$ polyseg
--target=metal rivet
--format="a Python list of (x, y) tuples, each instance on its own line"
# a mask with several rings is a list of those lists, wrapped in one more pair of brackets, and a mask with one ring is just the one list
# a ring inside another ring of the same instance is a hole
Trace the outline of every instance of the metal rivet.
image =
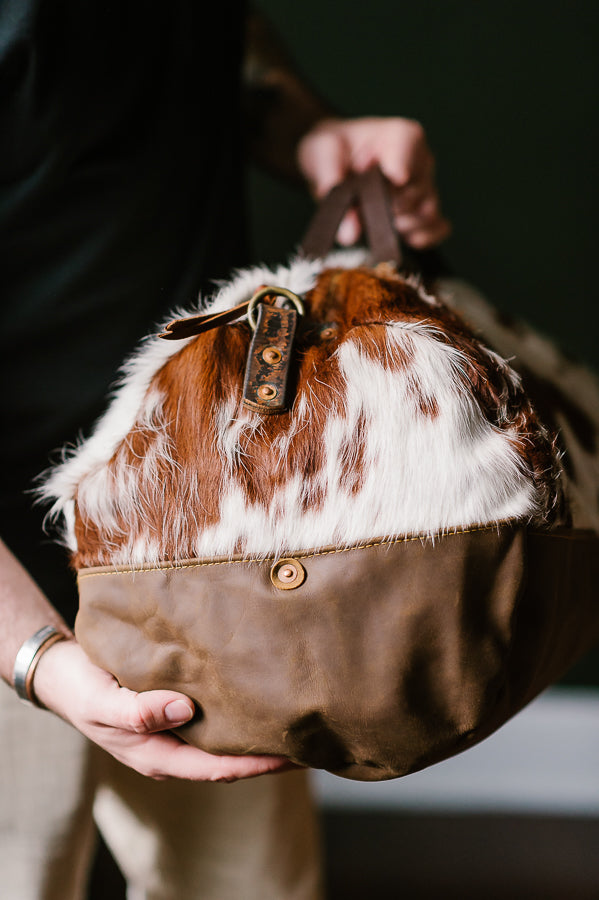
[(333, 326), (327, 326), (321, 330), (320, 335), (321, 339), (327, 340), (333, 338), (336, 332), (336, 328)]
[(275, 563), (271, 569), (270, 576), (273, 585), (279, 589), (286, 590), (297, 588), (304, 582), (306, 575), (305, 569), (298, 560), (291, 558), (282, 559)]
[(277, 389), (273, 385), (265, 384), (258, 388), (257, 393), (258, 397), (263, 400), (271, 400), (275, 398), (278, 393)]
[(277, 363), (281, 360), (282, 356), (281, 352), (278, 348), (274, 347), (266, 347), (262, 353), (263, 360), (269, 364), (273, 365)]

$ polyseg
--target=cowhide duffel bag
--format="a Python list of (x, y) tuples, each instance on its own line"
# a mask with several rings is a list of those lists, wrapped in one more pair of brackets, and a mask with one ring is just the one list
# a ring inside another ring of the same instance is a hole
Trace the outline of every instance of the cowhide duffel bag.
[[(120, 387), (93, 435), (51, 474), (44, 491), (66, 522), (66, 535), (81, 587), (76, 636), (92, 660), (132, 690), (171, 688), (189, 695), (198, 707), (194, 721), (177, 731), (182, 739), (217, 754), (273, 753), (350, 778), (376, 780), (407, 774), (463, 750), (487, 736), (554, 680), (598, 639), (599, 516), (597, 511), (599, 395), (595, 381), (531, 331), (507, 327), (471, 288), (445, 279), (431, 291), (400, 269), (379, 174), (372, 172), (337, 189), (323, 205), (301, 255), (278, 269), (255, 268), (237, 275), (196, 312), (147, 342), (126, 366)], [(358, 196), (373, 248), (321, 255), (317, 246), (331, 242), (341, 213)]]

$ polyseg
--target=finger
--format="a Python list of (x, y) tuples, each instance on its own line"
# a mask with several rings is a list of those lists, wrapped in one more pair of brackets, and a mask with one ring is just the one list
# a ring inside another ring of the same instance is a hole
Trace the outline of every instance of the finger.
[(410, 183), (427, 178), (431, 178), (434, 170), (434, 161), (427, 144), (424, 130), (418, 122), (404, 120), (400, 123), (389, 123), (385, 140), (381, 142), (378, 152), (378, 162), (385, 175), (398, 187), (402, 187)]
[(260, 755), (236, 756), (216, 756), (184, 744), (180, 744), (172, 752), (168, 761), (168, 774), (178, 778), (210, 780), (217, 782), (228, 782), (255, 777), (262, 775), (279, 773), (296, 767), (285, 757)]
[(426, 228), (417, 228), (402, 235), (403, 239), (411, 246), (415, 249), (426, 249), (437, 245), (447, 238), (451, 232), (451, 225), (448, 220), (441, 218), (440, 221), (433, 226)]
[(394, 215), (394, 222), (395, 226), (401, 233), (421, 228), (435, 227), (443, 218), (440, 211), (437, 198), (433, 195), (427, 197), (418, 205), (410, 209), (405, 209), (401, 207)]
[(184, 695), (173, 691), (157, 690), (137, 693), (118, 686), (106, 698), (98, 719), (105, 724), (138, 734), (149, 734), (179, 726), (189, 721), (195, 713), (195, 707), (192, 701)]
[(418, 211), (422, 205), (432, 198), (436, 197), (436, 193), (432, 183), (420, 183), (400, 188), (394, 188), (392, 192), (392, 200), (391, 198), (392, 209), (395, 216), (414, 213)]
[(319, 198), (325, 195), (337, 184), (343, 180), (350, 170), (350, 161), (346, 142), (342, 134), (332, 130), (323, 129), (312, 133), (300, 142), (298, 149), (298, 163), (303, 174), (307, 180), (314, 195)]
[(119, 755), (121, 760), (142, 774), (155, 779), (174, 778), (198, 781), (231, 781), (284, 771), (295, 767), (286, 757), (259, 755), (237, 756), (211, 754), (185, 743), (172, 734), (153, 734), (139, 738), (136, 746), (119, 751), (111, 750), (114, 755)]

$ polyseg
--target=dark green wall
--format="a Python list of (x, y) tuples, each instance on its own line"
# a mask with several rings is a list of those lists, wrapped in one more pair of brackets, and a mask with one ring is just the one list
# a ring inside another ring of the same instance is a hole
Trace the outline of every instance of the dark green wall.
[[(599, 34), (599, 4), (593, 0), (477, 2), (473, 0), (419, 0), (410, 4), (379, 0), (348, 4), (309, 0), (259, 0), (259, 6), (268, 14), (292, 50), (302, 70), (330, 101), (349, 115), (400, 114), (419, 119), (426, 128), (438, 161), (438, 174), (445, 210), (454, 222), (454, 235), (446, 245), (446, 254), (455, 269), (475, 282), (500, 306), (523, 316), (559, 339), (569, 351), (599, 366), (595, 236), (598, 215), (597, 136), (597, 49)], [(298, 193), (256, 174), (252, 181), (256, 257), (282, 259), (301, 235), (311, 204)]]

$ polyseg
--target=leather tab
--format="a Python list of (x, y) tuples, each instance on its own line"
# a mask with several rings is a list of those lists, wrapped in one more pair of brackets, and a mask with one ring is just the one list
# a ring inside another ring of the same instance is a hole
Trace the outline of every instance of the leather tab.
[(215, 314), (202, 314), (174, 320), (167, 324), (164, 331), (157, 336), (167, 340), (177, 340), (197, 335), (221, 325), (228, 324), (242, 317), (247, 311), (251, 300), (247, 300), (235, 307)]
[(295, 309), (285, 309), (259, 303), (256, 327), (250, 347), (243, 388), (243, 406), (265, 414), (276, 414), (286, 412), (288, 407), (287, 396), (290, 364), (298, 314)]

